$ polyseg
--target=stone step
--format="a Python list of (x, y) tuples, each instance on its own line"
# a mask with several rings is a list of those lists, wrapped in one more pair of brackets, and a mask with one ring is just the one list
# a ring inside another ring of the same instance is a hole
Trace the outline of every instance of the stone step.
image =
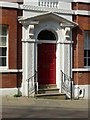
[(38, 92), (39, 94), (43, 94), (46, 93), (44, 94), (49, 93), (58, 93), (59, 91), (59, 89), (57, 88), (41, 88), (43, 89), (39, 89)]
[(65, 100), (66, 98), (66, 94), (62, 93), (59, 93), (59, 89), (57, 88), (56, 84), (48, 84), (46, 85), (39, 85), (39, 87), (38, 94), (35, 94), (36, 99), (37, 98), (50, 99), (60, 99), (63, 100), (61, 99)]
[(43, 89), (46, 88), (44, 89), (49, 88), (57, 88), (56, 85), (57, 84), (44, 84), (46, 85), (41, 85), (37, 86), (40, 88), (38, 89)]
[(66, 99), (66, 95), (63, 93), (48, 93), (46, 94), (35, 94), (35, 98), (50, 99), (56, 99), (65, 100)]

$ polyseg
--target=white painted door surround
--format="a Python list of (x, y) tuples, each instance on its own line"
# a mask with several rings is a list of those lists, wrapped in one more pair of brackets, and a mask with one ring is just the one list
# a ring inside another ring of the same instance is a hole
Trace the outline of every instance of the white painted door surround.
[[(56, 82), (57, 88), (61, 88), (62, 83), (61, 78), (61, 70), (65, 73), (70, 76), (71, 74), (72, 65), (71, 64), (71, 51), (72, 43), (71, 32), (71, 28), (75, 26), (76, 24), (64, 18), (60, 17), (61, 16), (56, 14), (51, 12), (40, 15), (33, 17), (24, 19), (24, 18), (19, 21), (23, 24), (23, 37), (22, 42), (23, 48), (23, 72), (22, 89), (22, 94), (27, 97), (28, 89), (27, 79), (34, 74), (35, 70), (37, 71), (37, 45), (43, 43), (55, 43), (56, 45)], [(43, 30), (48, 30), (54, 33), (56, 40), (38, 40), (37, 38), (38, 34)], [(61, 92), (61, 89), (60, 90)]]

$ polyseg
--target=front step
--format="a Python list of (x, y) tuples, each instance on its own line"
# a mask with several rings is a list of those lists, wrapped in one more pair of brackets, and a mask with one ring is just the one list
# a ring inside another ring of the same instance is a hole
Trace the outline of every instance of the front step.
[(66, 99), (66, 95), (63, 93), (59, 93), (59, 89), (55, 86), (57, 85), (51, 84), (49, 85), (40, 85), (39, 87), (38, 94), (35, 94), (35, 97), (38, 98), (51, 99), (62, 99), (60, 100), (64, 99), (65, 100)]
[(42, 88), (44, 89), (39, 89), (38, 94), (42, 94), (53, 93), (58, 93), (59, 91), (59, 89), (57, 88)]
[(57, 84), (44, 84), (46, 85), (41, 85), (37, 86), (40, 88), (38, 89), (42, 89), (53, 88), (57, 88), (56, 85)]
[(63, 93), (49, 93), (45, 94), (35, 94), (35, 98), (39, 98), (48, 99), (56, 99), (65, 100), (66, 99), (66, 95)]

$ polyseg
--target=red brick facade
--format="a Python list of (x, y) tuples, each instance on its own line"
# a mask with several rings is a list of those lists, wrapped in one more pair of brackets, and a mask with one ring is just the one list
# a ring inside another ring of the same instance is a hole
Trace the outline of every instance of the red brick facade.
[[(9, 39), (8, 44), (8, 68), (11, 69), (21, 69), (22, 67), (22, 58), (21, 54), (22, 56), (21, 49), (22, 49), (21, 44), (21, 38), (22, 34), (20, 33), (22, 33), (21, 26), (18, 21), (17, 18), (20, 14), (21, 17), (22, 13), (20, 10), (15, 9), (11, 9), (3, 8), (4, 9), (0, 9), (0, 14), (3, 16), (0, 16), (1, 17), (0, 20), (0, 24), (5, 25), (9, 26), (8, 27), (8, 41)], [(0, 83), (0, 87), (6, 88), (10, 88), (17, 87), (17, 81), (21, 81), (21, 73), (17, 73), (17, 72), (15, 73), (3, 73), (2, 76), (2, 86)]]
[[(3, 8), (1, 9), (0, 10), (0, 24), (9, 26), (8, 27), (8, 46), (8, 66), (9, 64), (8, 68), (11, 69), (22, 69), (22, 45), (21, 41), (22, 37), (22, 27), (19, 23), (17, 19), (18, 16), (22, 16), (22, 10), (16, 9)], [(90, 30), (90, 17), (81, 15), (73, 15), (73, 21), (77, 23), (78, 23), (78, 25), (77, 27), (73, 29), (73, 42), (74, 40), (73, 47), (73, 68), (84, 68), (84, 30)], [(21, 86), (22, 74), (23, 73), (15, 72), (11, 72), (6, 73), (2, 73), (2, 80), (0, 80), (0, 87), (3, 88), (14, 88), (20, 86)], [(90, 84), (90, 72), (84, 71), (79, 71), (81, 72), (75, 71), (73, 72), (73, 76), (75, 84), (83, 85)], [(90, 5), (85, 3), (73, 3), (72, 5), (72, 9), (75, 10), (86, 10), (90, 11)], [(13, 2), (18, 2), (15, 0), (13, 0)], [(7, 0), (9, 1), (11, 0)]]
[(72, 5), (72, 9), (75, 10), (85, 10), (90, 11), (90, 4), (84, 3), (73, 3)]
[[(73, 17), (73, 21), (77, 23), (78, 23), (79, 26), (73, 29), (73, 42), (74, 40), (73, 49), (73, 68), (84, 68), (84, 31), (86, 30), (90, 30), (90, 17), (81, 15), (76, 15), (74, 16)], [(90, 77), (90, 72), (87, 72), (82, 71), (78, 72), (74, 72), (73, 77), (74, 75), (75, 84), (79, 84), (83, 85), (90, 84), (89, 75)], [(72, 8), (72, 9), (77, 10), (90, 10), (90, 6), (89, 4), (77, 3), (73, 3)]]

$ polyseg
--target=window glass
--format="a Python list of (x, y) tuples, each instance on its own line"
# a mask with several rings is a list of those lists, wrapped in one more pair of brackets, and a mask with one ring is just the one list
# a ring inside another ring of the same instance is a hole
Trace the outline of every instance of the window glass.
[(0, 66), (6, 66), (6, 58), (2, 57), (4, 58), (0, 58)]
[(88, 34), (88, 49), (90, 49), (90, 31)]
[(0, 37), (0, 46), (6, 46), (6, 37)]
[(85, 31), (84, 38), (84, 66), (89, 67), (90, 67), (90, 31)]
[(7, 33), (7, 26), (1, 25), (0, 26), (0, 35), (4, 35), (3, 36), (5, 35), (6, 37)]
[(0, 67), (6, 67), (7, 65), (7, 26), (3, 25), (0, 25)]
[(88, 50), (88, 57), (90, 57), (90, 50)]
[(90, 58), (88, 58), (88, 66), (90, 66)]
[(87, 50), (84, 50), (84, 57), (87, 57)]

